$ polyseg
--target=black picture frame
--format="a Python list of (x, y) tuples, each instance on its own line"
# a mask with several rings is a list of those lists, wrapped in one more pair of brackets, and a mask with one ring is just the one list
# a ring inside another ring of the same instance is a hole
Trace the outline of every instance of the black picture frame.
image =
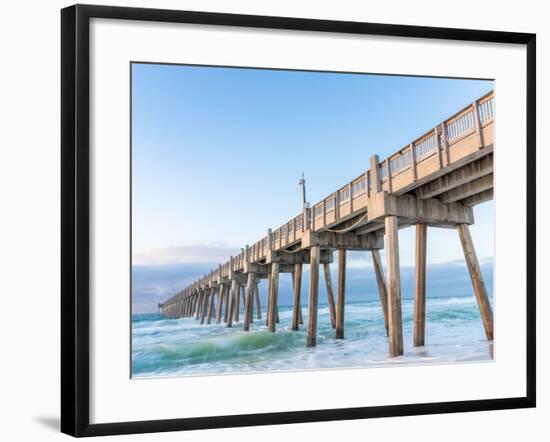
[[(277, 424), (475, 411), (535, 407), (536, 401), (536, 191), (536, 34), (399, 25), (202, 12), (86, 5), (75, 5), (61, 10), (61, 431), (75, 437)], [(482, 42), (508, 43), (526, 46), (527, 100), (527, 234), (525, 239), (527, 247), (526, 312), (527, 318), (526, 396), (498, 399), (476, 400), (285, 412), (91, 424), (89, 419), (90, 301), (90, 227), (89, 76), (89, 23), (91, 18), (101, 18), (260, 28), (384, 36), (442, 39)]]

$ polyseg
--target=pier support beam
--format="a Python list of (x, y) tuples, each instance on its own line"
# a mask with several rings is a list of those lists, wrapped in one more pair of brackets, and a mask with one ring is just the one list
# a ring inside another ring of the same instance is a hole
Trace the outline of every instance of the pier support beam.
[(202, 298), (201, 292), (198, 289), (197, 292), (195, 296), (195, 319), (197, 320), (199, 319), (201, 302)]
[(338, 272), (337, 293), (336, 316), (336, 333), (335, 335), (336, 339), (344, 339), (344, 324), (345, 302), (345, 289), (346, 267), (346, 249), (338, 249)]
[(229, 311), (230, 307), (229, 308), (230, 302), (229, 302), (231, 291), (231, 287), (230, 285), (226, 287), (226, 288), (224, 296), (224, 323), (228, 322), (229, 315)]
[(211, 320), (214, 314), (214, 303), (215, 293), (213, 288), (211, 288), (210, 291), (210, 296), (208, 309), (207, 316), (207, 324), (211, 324)]
[(241, 287), (239, 283), (237, 283), (236, 288), (236, 290), (234, 294), (235, 297), (233, 303), (234, 301), (234, 317), (233, 319), (235, 323), (238, 323), (239, 321), (240, 305)]
[(220, 323), (221, 321), (222, 315), (223, 301), (225, 289), (225, 286), (219, 282), (218, 287), (218, 301), (216, 319), (216, 323)]
[(388, 315), (388, 306), (387, 293), (381, 261), (379, 250), (375, 249), (371, 250), (373, 265), (376, 278), (383, 315), (386, 331), (386, 335), (389, 336)]
[(261, 306), (259, 296), (259, 291), (258, 282), (256, 281), (254, 285), (254, 294), (256, 310), (257, 318), (259, 321), (262, 317), (261, 312)]
[(318, 303), (318, 292), (319, 274), (320, 252), (319, 246), (312, 246), (310, 253), (310, 283), (309, 288), (308, 311), (308, 319), (306, 345), (308, 347), (312, 347), (316, 346), (317, 323)]
[(266, 306), (266, 326), (269, 327), (269, 325), (271, 317), (271, 311), (270, 311), (272, 303), (271, 300), (271, 285), (272, 287), (271, 281), (272, 275), (270, 270), (268, 273), (267, 281), (267, 285)]
[(240, 294), (241, 294), (241, 298), (243, 309), (243, 317), (244, 315), (244, 311), (245, 299), (246, 283), (243, 285), (241, 285)]
[(413, 343), (415, 347), (425, 346), (425, 314), (426, 292), (426, 256), (427, 234), (427, 224), (421, 223), (416, 225), (416, 240), (415, 263), (414, 296), (414, 320)]
[(201, 318), (201, 322), (200, 320), (201, 325), (204, 324), (206, 315), (208, 306), (207, 308), (210, 293), (210, 289), (204, 289), (203, 294), (203, 298), (201, 306), (201, 312), (200, 316)]
[(489, 341), (493, 341), (493, 314), (477, 258), (468, 225), (464, 224), (459, 224), (457, 228), (467, 264), (481, 317), (486, 335)]
[(274, 261), (271, 265), (270, 292), (270, 307), (269, 311), (270, 315), (269, 322), (269, 331), (274, 332), (276, 331), (276, 325), (278, 321), (278, 294), (279, 272), (279, 263)]
[(388, 313), (389, 337), (389, 348), (391, 357), (403, 355), (403, 336), (402, 323), (401, 300), (401, 287), (400, 276), (399, 253), (398, 228), (398, 217), (393, 215), (385, 217), (385, 222), (387, 266)]
[(243, 331), (249, 331), (250, 327), (252, 312), (253, 293), (255, 284), (255, 274), (251, 271), (247, 276), (247, 281), (245, 295), (244, 312), (244, 316)]
[(238, 291), (239, 289), (237, 281), (234, 278), (231, 282), (231, 287), (229, 295), (229, 311), (227, 315), (227, 327), (232, 327), (233, 320), (234, 314), (235, 303), (235, 299), (238, 295)]
[(303, 263), (297, 263), (294, 268), (293, 279), (293, 290), (294, 294), (293, 301), (293, 308), (292, 323), (291, 328), (293, 331), (297, 331), (299, 327), (300, 316), (301, 310), (301, 299), (300, 301), (301, 294), (302, 272)]
[(328, 263), (324, 263), (323, 266), (325, 279), (327, 296), (327, 300), (329, 308), (330, 317), (332, 328), (336, 328), (336, 316), (334, 298), (330, 266)]

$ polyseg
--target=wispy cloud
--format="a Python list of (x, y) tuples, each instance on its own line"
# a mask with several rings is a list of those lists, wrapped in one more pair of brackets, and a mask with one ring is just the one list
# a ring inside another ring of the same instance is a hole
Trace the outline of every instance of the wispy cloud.
[(164, 248), (154, 249), (143, 252), (138, 252), (133, 254), (133, 265), (166, 265), (191, 263), (195, 264), (206, 263), (222, 263), (227, 261), (231, 255), (235, 255), (240, 253), (240, 249), (232, 247), (212, 245), (195, 245), (191, 246), (187, 246)]

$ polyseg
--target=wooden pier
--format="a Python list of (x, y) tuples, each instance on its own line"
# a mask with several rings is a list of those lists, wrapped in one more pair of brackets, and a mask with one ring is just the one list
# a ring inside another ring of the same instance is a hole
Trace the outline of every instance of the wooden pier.
[[(425, 342), (426, 312), (426, 250), (428, 227), (457, 229), (487, 339), (493, 340), (493, 315), (469, 229), (474, 220), (472, 207), (493, 198), (493, 152), (494, 96), (490, 92), (431, 129), (392, 155), (380, 161), (377, 155), (370, 157), (369, 169), (311, 207), (305, 206), (302, 212), (275, 230), (268, 229), (267, 235), (179, 292), (158, 307), (166, 318), (193, 317), (204, 324), (224, 322), (228, 327), (239, 321), (242, 309), (244, 331), (249, 331), (251, 322), (262, 319), (258, 285), (259, 279), (267, 279), (266, 327), (276, 333), (278, 322), (278, 285), (280, 273), (292, 273), (294, 298), (291, 330), (297, 330), (303, 324), (301, 282), (303, 264), (310, 265), (310, 282), (307, 294), (306, 346), (316, 346), (320, 268), (322, 264), (326, 284), (331, 323), (337, 339), (344, 338), (346, 250), (371, 251), (372, 258), (387, 335), (390, 356), (403, 355), (403, 338), (398, 229), (410, 226), (416, 227), (415, 281), (414, 286), (414, 346), (423, 346)], [(330, 268), (336, 253), (338, 267), (335, 302)], [(385, 246), (386, 254), (386, 278), (383, 272), (379, 251)]]

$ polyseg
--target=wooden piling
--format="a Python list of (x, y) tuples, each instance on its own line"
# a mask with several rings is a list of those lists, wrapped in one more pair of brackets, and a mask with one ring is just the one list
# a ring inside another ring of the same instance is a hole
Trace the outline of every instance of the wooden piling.
[(195, 304), (195, 312), (194, 316), (195, 320), (199, 320), (200, 318), (200, 309), (202, 302), (202, 294), (199, 289), (197, 292), (195, 296), (196, 297)]
[(387, 293), (381, 261), (380, 254), (378, 249), (372, 249), (371, 252), (372, 258), (379, 294), (386, 332), (386, 335), (389, 336), (388, 317), (388, 308)]
[(246, 287), (244, 284), (242, 287), (241, 285), (241, 289), (240, 293), (241, 293), (243, 309), (244, 309), (245, 299), (245, 295)]
[(425, 313), (426, 291), (426, 255), (427, 233), (427, 225), (423, 223), (416, 224), (416, 240), (415, 263), (414, 296), (414, 320), (413, 343), (416, 347), (425, 345)]
[(271, 303), (270, 312), (271, 316), (269, 322), (269, 331), (274, 332), (276, 331), (276, 325), (278, 321), (278, 293), (279, 271), (279, 263), (274, 261), (271, 265), (271, 276), (270, 280), (271, 286)]
[(200, 320), (201, 307), (203, 298), (203, 294), (201, 290), (197, 289), (196, 298), (195, 317), (196, 320)]
[(344, 324), (345, 302), (345, 289), (346, 267), (346, 249), (338, 249), (338, 270), (337, 293), (336, 318), (336, 331), (335, 335), (336, 339), (344, 339)]
[(254, 283), (253, 281), (252, 288), (250, 298), (250, 322), (251, 324), (254, 323), (254, 311), (255, 299), (254, 295), (255, 289), (255, 279), (257, 278), (254, 278)]
[(227, 317), (227, 327), (232, 327), (233, 320), (234, 314), (235, 302), (235, 298), (238, 294), (238, 284), (237, 282), (234, 278), (231, 282), (231, 287), (229, 295), (229, 311)]
[(209, 305), (207, 315), (207, 324), (209, 324), (211, 323), (211, 319), (214, 313), (214, 299), (215, 295), (214, 290), (212, 287), (210, 290), (210, 294)]
[(302, 263), (298, 263), (294, 265), (293, 282), (293, 311), (291, 329), (294, 331), (298, 330), (299, 325), (301, 306), (300, 300), (301, 294), (302, 270)]
[(237, 323), (239, 322), (240, 304), (240, 300), (241, 286), (237, 282), (236, 291), (234, 295), (234, 316), (233, 320), (236, 324)]
[(318, 306), (318, 290), (319, 274), (320, 252), (319, 246), (312, 246), (310, 250), (310, 279), (308, 303), (308, 320), (307, 331), (306, 346), (311, 347), (316, 346), (317, 320)]
[(231, 294), (231, 285), (230, 285), (226, 288), (224, 296), (224, 323), (227, 323), (228, 321), (229, 316), (230, 302), (229, 302)]
[(328, 263), (323, 263), (324, 275), (325, 279), (327, 296), (327, 300), (329, 308), (329, 312), (331, 324), (333, 328), (336, 328), (336, 316), (334, 298), (332, 282), (330, 267)]
[(216, 323), (221, 323), (223, 305), (223, 301), (224, 297), (225, 287), (223, 284), (219, 283), (218, 286), (218, 301), (216, 319)]
[(261, 312), (261, 306), (259, 296), (259, 291), (258, 282), (256, 281), (254, 285), (254, 293), (257, 316), (257, 320), (261, 320), (262, 317)]
[(247, 283), (245, 293), (244, 311), (243, 328), (244, 331), (249, 331), (250, 327), (252, 312), (252, 302), (253, 298), (254, 282), (255, 276), (253, 272), (249, 272), (247, 276)]
[(197, 321), (199, 317), (200, 298), (200, 293), (198, 292), (195, 294), (194, 317)]
[(269, 325), (271, 317), (271, 304), (272, 306), (271, 299), (271, 271), (268, 272), (267, 285), (267, 291), (266, 312), (266, 326), (269, 327)]
[(207, 307), (210, 294), (210, 289), (204, 289), (203, 294), (203, 298), (201, 308), (201, 313), (200, 315), (201, 319), (200, 321), (201, 325), (204, 324), (206, 315), (207, 313)]
[(480, 313), (486, 336), (489, 341), (493, 341), (493, 314), (477, 258), (470, 233), (468, 224), (459, 224), (457, 228), (464, 253), (467, 265), (470, 275), (475, 295)]
[(398, 224), (398, 216), (385, 216), (385, 229), (387, 244), (386, 243), (387, 266), (387, 278), (388, 302), (389, 344), (390, 356), (393, 357), (403, 355), (403, 332), (402, 327), (401, 294), (400, 272), (399, 257)]

